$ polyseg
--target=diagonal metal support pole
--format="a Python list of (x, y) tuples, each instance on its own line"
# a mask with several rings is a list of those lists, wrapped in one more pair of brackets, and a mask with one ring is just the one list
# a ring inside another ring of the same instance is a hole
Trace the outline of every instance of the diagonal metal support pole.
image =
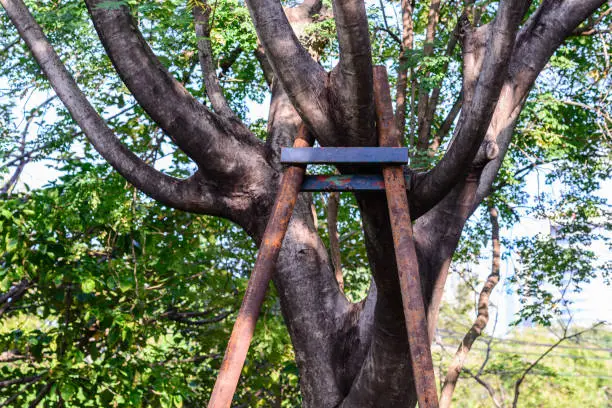
[[(393, 236), (403, 307), (418, 401), (419, 408), (438, 408), (437, 389), (431, 354), (430, 342), (428, 337), (426, 316), (423, 299), (417, 260), (403, 170), (401, 166), (383, 166), (383, 174)], [(374, 95), (377, 118), (377, 128), (379, 139), (379, 145), (385, 147), (400, 147), (399, 132), (395, 125), (386, 67), (377, 65), (374, 69)]]
[[(284, 237), (299, 194), (305, 171), (305, 165), (295, 165), (287, 168), (284, 172), (279, 191), (271, 214), (266, 227), (257, 257), (254, 269), (249, 280), (245, 295), (230, 337), (224, 358), (208, 404), (208, 408), (229, 408), (233, 398), (253, 335), (262, 304), (277, 261)], [(310, 147), (313, 141), (303, 123), (299, 129), (293, 146), (299, 148)]]

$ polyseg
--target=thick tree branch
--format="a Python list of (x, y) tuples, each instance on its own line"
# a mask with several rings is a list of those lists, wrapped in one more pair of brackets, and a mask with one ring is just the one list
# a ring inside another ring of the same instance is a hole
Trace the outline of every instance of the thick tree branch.
[(3, 6), (50, 82), (57, 94), (98, 152), (121, 174), (131, 183), (151, 197), (165, 204), (180, 209), (201, 212), (208, 209), (206, 205), (197, 202), (197, 197), (193, 195), (192, 181), (182, 181), (161, 173), (145, 163), (120, 142), (88, 101), (53, 49), (40, 28), (21, 0), (0, 0)]
[(148, 114), (177, 144), (180, 148), (198, 164), (199, 170), (192, 182), (209, 198), (217, 198), (216, 203), (205, 211), (232, 219), (248, 230), (254, 222), (251, 216), (244, 214), (254, 206), (267, 207), (270, 193), (264, 186), (271, 184), (276, 175), (272, 168), (270, 152), (242, 123), (213, 114), (188, 93), (168, 72), (157, 59), (137, 28), (126, 6), (111, 10), (100, 6), (103, 0), (87, 0), (86, 2), (100, 38), (110, 58), (125, 84)]
[[(517, 36), (516, 46), (508, 70), (508, 76), (505, 81), (499, 101), (490, 124), (484, 145), (478, 153), (475, 161), (486, 164), (475, 201), (475, 206), (489, 194), (493, 183), (508, 149), (516, 122), (525, 100), (538, 75), (555, 51), (577, 26), (597, 9), (604, 4), (606, 0), (566, 0), (560, 4), (553, 0), (544, 0), (538, 9), (530, 18)], [(499, 152), (493, 160), (487, 159), (486, 146), (494, 143)]]
[(464, 337), (462, 342), (457, 351), (449, 368), (441, 391), (440, 408), (446, 408), (450, 407), (453, 393), (468, 354), (475, 340), (481, 335), (487, 324), (489, 319), (489, 298), (493, 290), (499, 281), (500, 264), (501, 258), (499, 232), (498, 212), (496, 208), (490, 207), (489, 210), (491, 225), (492, 245), (492, 265), (491, 272), (484, 285), (479, 297), (477, 318), (470, 329)]
[(257, 47), (254, 52), (254, 54), (259, 63), (264, 75), (266, 82), (271, 89), (274, 77), (274, 71), (266, 55), (262, 45), (258, 41)]
[(211, 9), (206, 2), (203, 9), (198, 3), (194, 6), (192, 12), (194, 17), (196, 37), (197, 36), (198, 55), (203, 76), (207, 95), (215, 112), (223, 116), (231, 118), (235, 118), (234, 112), (231, 109), (224, 95), (216, 73), (213, 54), (210, 39), (211, 29), (209, 20)]
[[(368, 337), (357, 335), (358, 316), (363, 308), (361, 304), (351, 305), (339, 289), (328, 253), (314, 226), (310, 194), (300, 194), (279, 258), (273, 280), (278, 292), (283, 312), (296, 354), (296, 361), (300, 370), (300, 383), (305, 407), (331, 407), (340, 402), (360, 365)], [(268, 137), (266, 142), (273, 151), (279, 151), (282, 146), (292, 145), (301, 120), (279, 81), (274, 80), (272, 86), (272, 99), (268, 122)], [(258, 221), (265, 226), (266, 217), (261, 217)]]
[(473, 204), (480, 176), (481, 169), (472, 168), (464, 181), (455, 186), (447, 196), (431, 210), (419, 218), (414, 225), (415, 240), (419, 263), (419, 268), (427, 310), (428, 330), (430, 339), (434, 338), (440, 306), (451, 260), (459, 241), (465, 223), (473, 211)]
[(429, 207), (439, 201), (452, 187), (459, 180), (466, 175), (465, 169), (469, 167), (477, 152), (478, 148), (485, 137), (492, 115), (498, 101), (512, 51), (518, 26), (523, 16), (523, 9), (527, 0), (507, 0), (500, 3), (495, 20), (490, 28), (483, 62), (474, 91), (474, 96), (469, 104), (464, 104), (456, 136), (443, 158), (438, 163), (415, 188), (413, 193), (415, 197), (419, 197), (422, 206)]
[(302, 118), (318, 138), (322, 137), (332, 140), (336, 130), (330, 119), (330, 109), (327, 102), (327, 91), (325, 87), (327, 76), (324, 70), (309, 54), (300, 44), (279, 1), (275, 0), (249, 0), (247, 2), (254, 24), (268, 60), (290, 99)]
[(32, 382), (30, 383), (25, 385), (21, 390), (5, 400), (1, 403), (0, 402), (0, 407), (14, 406), (13, 403), (14, 402), (21, 396), (25, 394), (29, 389), (30, 388), (36, 384), (36, 382)]
[[(341, 123), (344, 132), (351, 136), (350, 145), (354, 146), (375, 145), (373, 95), (372, 58), (368, 24), (364, 0), (334, 0), (333, 6), (340, 51), (340, 61), (331, 74), (330, 78), (335, 100), (333, 113), (336, 119), (336, 123)], [(345, 140), (340, 142), (348, 144), (349, 140)]]

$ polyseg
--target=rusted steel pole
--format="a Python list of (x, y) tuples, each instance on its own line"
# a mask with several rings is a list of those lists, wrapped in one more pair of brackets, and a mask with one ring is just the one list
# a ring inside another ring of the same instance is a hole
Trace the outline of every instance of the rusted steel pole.
[[(383, 166), (383, 174), (393, 236), (403, 307), (418, 400), (419, 408), (438, 408), (438, 400), (436, 383), (431, 354), (430, 343), (428, 336), (426, 316), (421, 288), (419, 272), (403, 172), (402, 166)], [(375, 66), (374, 71), (374, 95), (377, 118), (377, 127), (380, 146), (391, 147), (400, 147), (399, 132), (395, 125), (386, 68), (382, 66)]]
[[(249, 280), (245, 295), (230, 337), (224, 358), (207, 408), (229, 408), (232, 401), (253, 335), (260, 311), (281, 247), (301, 186), (305, 171), (305, 165), (288, 167), (284, 172), (283, 176), (273, 209), (267, 224), (259, 250), (254, 269)], [(293, 147), (308, 147), (312, 146), (312, 140), (306, 128), (302, 123), (299, 129)]]

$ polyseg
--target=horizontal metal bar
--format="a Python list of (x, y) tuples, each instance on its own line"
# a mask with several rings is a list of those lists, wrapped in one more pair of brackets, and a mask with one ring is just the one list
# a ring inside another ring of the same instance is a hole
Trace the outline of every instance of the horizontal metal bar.
[(399, 165), (406, 164), (408, 160), (408, 148), (380, 147), (325, 147), (323, 148), (282, 148), (281, 153), (281, 163), (288, 164), (372, 164)]
[(318, 191), (373, 191), (384, 190), (384, 181), (382, 175), (310, 175), (304, 177), (300, 191), (309, 191), (313, 192)]
[[(382, 175), (309, 175), (304, 177), (300, 191), (313, 192), (331, 192), (335, 191), (340, 192), (363, 191), (381, 191), (385, 189), (384, 179)], [(406, 182), (407, 184), (410, 176), (406, 176)]]

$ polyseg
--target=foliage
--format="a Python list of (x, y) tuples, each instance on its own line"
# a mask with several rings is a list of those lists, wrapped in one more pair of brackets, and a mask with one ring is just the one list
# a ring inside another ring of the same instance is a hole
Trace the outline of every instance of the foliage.
[[(19, 163), (43, 163), (49, 166), (48, 185), (30, 190), (23, 184), (0, 202), (0, 293), (6, 293), (23, 281), (29, 289), (0, 316), (0, 357), (14, 360), (0, 363), (0, 381), (41, 375), (35, 382), (0, 387), (0, 403), (14, 397), (13, 406), (25, 406), (48, 386), (47, 406), (144, 406), (203, 406), (209, 395), (254, 256), (255, 244), (235, 226), (222, 220), (174, 211), (155, 203), (136, 191), (102, 163), (56, 98), (3, 12), (0, 18), (0, 174), (10, 176)], [(516, 323), (533, 322), (550, 325), (571, 306), (571, 295), (593, 279), (609, 278), (610, 261), (598, 259), (591, 246), (596, 242), (607, 243), (611, 226), (609, 202), (600, 194), (604, 182), (610, 178), (611, 103), (608, 49), (610, 33), (599, 36), (574, 36), (559, 49), (531, 92), (519, 122), (514, 140), (488, 203), (499, 208), (505, 233), (529, 218), (553, 222), (554, 234), (504, 236), (505, 257), (519, 259), (507, 289), (518, 295), (522, 303)], [(151, 163), (176, 176), (186, 176), (194, 170), (130, 96), (104, 53), (81, 1), (28, 1), (29, 7), (85, 93), (124, 143)], [(268, 124), (249, 112), (268, 97), (262, 70), (253, 55), (257, 39), (244, 1), (224, 0), (213, 3), (211, 40), (224, 92), (234, 110), (262, 137)], [(235, 402), (244, 406), (299, 406), (297, 367), (275, 295), (268, 296)], [(162, 63), (198, 98), (206, 100), (199, 70), (191, 10), (196, 1), (108, 1), (106, 7), (129, 4), (145, 37)], [(461, 70), (459, 45), (447, 53), (445, 48), (460, 15), (460, 1), (451, 1), (443, 8), (433, 56), (423, 56), (424, 33), (427, 22), (427, 1), (415, 1), (415, 48), (408, 53), (405, 65), (426, 90), (441, 87), (441, 103), (434, 118), (433, 133), (439, 130), (459, 92)], [(590, 379), (589, 370), (600, 373), (610, 369), (599, 353), (572, 349), (569, 357), (548, 359), (527, 386), (523, 399), (525, 406), (563, 406), (576, 399), (602, 406), (608, 398), (604, 379)], [(354, 301), (365, 297), (370, 281), (357, 204), (351, 194), (342, 194), (338, 218), (347, 295)], [(385, 63), (393, 73), (399, 68), (398, 19), (399, 2), (392, 2), (383, 8), (368, 3), (375, 63)], [(467, 227), (455, 259), (458, 271), (482, 260), (491, 234), (483, 208)], [(520, 343), (509, 343), (509, 351), (493, 353), (486, 375), (506, 392), (530, 358)], [(323, 15), (299, 37), (308, 48), (321, 54), (321, 64), (330, 70), (339, 58), (334, 23)], [(459, 339), (473, 318), (473, 307), (464, 304), (444, 307), (441, 327)], [(468, 379), (460, 381), (457, 396), (465, 406), (491, 406), (485, 391)], [(325, 195), (316, 195), (314, 201), (323, 240), (328, 244)], [(542, 330), (533, 329), (514, 334), (522, 341), (551, 342)], [(599, 332), (589, 342), (609, 346), (609, 332)], [(546, 188), (532, 188), (534, 171), (546, 174), (537, 178)], [(407, 124), (406, 141), (414, 140), (414, 123)], [(427, 160), (433, 163), (450, 142), (444, 139), (442, 149)], [(487, 6), (481, 19), (489, 21), (494, 10)]]
[[(137, 406), (145, 401), (154, 406), (180, 406), (182, 402), (201, 405), (211, 390), (214, 370), (218, 368), (225, 344), (254, 255), (252, 243), (231, 224), (217, 219), (170, 211), (142, 198), (118, 176), (103, 166), (82, 165), (78, 172), (61, 177), (61, 184), (16, 196), (1, 203), (2, 259), (1, 290), (6, 293), (15, 281), (26, 279), (30, 288), (18, 305), (4, 316), (0, 338), (1, 348), (18, 357), (16, 362), (1, 365), (2, 378), (20, 378), (42, 374), (41, 381), (32, 387), (34, 392), (46, 383), (52, 384), (52, 400), (60, 397), (71, 406)], [(282, 391), (289, 402), (297, 398), (295, 368), (276, 302), (273, 297), (266, 306), (246, 371), (256, 370), (237, 400), (266, 402)], [(14, 394), (17, 387), (0, 388), (5, 399)], [(36, 394), (32, 391), (16, 401), (24, 404)], [(266, 390), (270, 395), (255, 395), (255, 390)]]

